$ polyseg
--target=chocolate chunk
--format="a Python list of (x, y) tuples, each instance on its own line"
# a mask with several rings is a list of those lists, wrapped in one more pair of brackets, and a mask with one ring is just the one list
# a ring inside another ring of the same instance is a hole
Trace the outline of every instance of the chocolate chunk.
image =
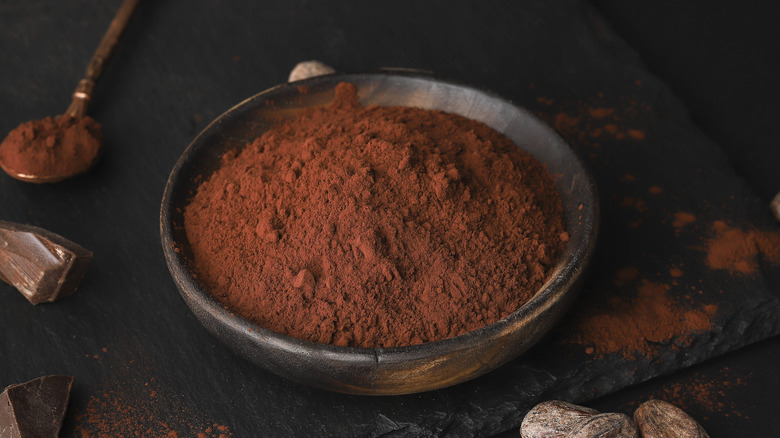
[(66, 412), (73, 380), (73, 376), (53, 375), (38, 378), (25, 383), (17, 384), (8, 386), (0, 396), (0, 437), (7, 438), (37, 438), (58, 437)]
[(90, 251), (54, 233), (37, 227), (4, 221), (0, 221), (0, 279), (14, 286), (33, 304), (44, 302), (51, 302), (74, 293), (93, 256)]

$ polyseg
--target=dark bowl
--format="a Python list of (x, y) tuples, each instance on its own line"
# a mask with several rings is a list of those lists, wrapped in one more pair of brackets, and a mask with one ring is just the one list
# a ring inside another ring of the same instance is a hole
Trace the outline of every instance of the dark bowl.
[[(573, 301), (596, 242), (598, 209), (595, 186), (588, 172), (567, 144), (549, 127), (528, 112), (497, 96), (474, 88), (421, 75), (376, 73), (320, 76), (295, 83), (279, 85), (245, 100), (219, 117), (194, 139), (176, 164), (167, 183), (161, 207), (161, 239), (169, 270), (184, 300), (196, 316), (211, 333), (246, 359), (269, 371), (307, 385), (339, 392), (370, 395), (390, 395), (416, 393), (446, 387), (477, 377), (506, 363), (528, 349), (556, 324)], [(201, 180), (216, 170), (225, 151), (256, 137), (280, 120), (292, 118), (303, 108), (328, 104), (334, 96), (335, 86), (344, 80), (357, 85), (360, 102), (365, 105), (408, 106), (448, 111), (483, 122), (500, 132), (541, 161), (555, 177), (563, 202), (565, 226), (570, 239), (551, 277), (531, 300), (504, 319), (477, 330), (449, 339), (417, 345), (391, 348), (354, 348), (315, 343), (286, 336), (256, 325), (226, 310), (193, 276), (193, 255), (183, 227), (183, 211)]]

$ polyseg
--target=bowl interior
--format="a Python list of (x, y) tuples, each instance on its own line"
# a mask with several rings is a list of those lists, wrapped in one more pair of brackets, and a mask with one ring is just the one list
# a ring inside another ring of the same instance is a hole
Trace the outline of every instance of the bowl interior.
[[(278, 86), (245, 100), (212, 122), (189, 146), (175, 166), (167, 183), (161, 209), (161, 238), (169, 269), (185, 301), (199, 319), (213, 334), (240, 354), (263, 368), (305, 384), (342, 392), (362, 394), (404, 394), (445, 387), (483, 374), (509, 361), (538, 341), (559, 319), (571, 303), (595, 243), (597, 228), (597, 201), (595, 187), (588, 173), (571, 149), (553, 130), (526, 111), (497, 96), (474, 88), (417, 75), (376, 74), (330, 75)], [(182, 213), (201, 181), (218, 168), (222, 154), (232, 148), (241, 147), (280, 121), (293, 118), (303, 108), (328, 104), (333, 99), (335, 86), (343, 80), (357, 85), (359, 100), (363, 105), (408, 106), (452, 112), (485, 123), (501, 133), (545, 164), (554, 177), (563, 202), (564, 220), (570, 239), (552, 276), (532, 300), (501, 321), (455, 338), (413, 346), (389, 348), (357, 348), (318, 344), (285, 336), (254, 325), (224, 309), (193, 277), (193, 255), (184, 230)]]

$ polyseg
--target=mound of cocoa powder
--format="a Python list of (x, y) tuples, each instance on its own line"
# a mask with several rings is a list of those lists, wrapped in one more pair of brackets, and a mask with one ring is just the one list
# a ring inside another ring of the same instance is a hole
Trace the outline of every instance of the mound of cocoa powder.
[(22, 124), (10, 132), (0, 145), (0, 160), (7, 171), (24, 175), (71, 175), (88, 170), (98, 158), (103, 138), (100, 124), (89, 116), (75, 117), (62, 115), (27, 122)]
[(226, 153), (220, 168), (202, 183), (184, 213), (185, 229), (194, 254), (199, 279), (226, 308), (266, 328), (301, 339), (344, 346), (389, 347), (436, 341), (469, 332), (505, 317), (529, 300), (548, 278), (568, 237), (563, 227), (561, 202), (552, 178), (543, 165), (487, 125), (453, 114), (405, 107), (360, 107), (355, 85), (343, 83), (337, 87), (335, 100), (327, 107), (306, 109), (296, 119), (275, 126), (244, 148)]

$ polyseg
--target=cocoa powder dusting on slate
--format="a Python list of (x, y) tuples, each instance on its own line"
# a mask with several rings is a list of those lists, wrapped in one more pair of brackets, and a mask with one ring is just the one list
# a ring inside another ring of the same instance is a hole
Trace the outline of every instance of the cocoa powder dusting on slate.
[(559, 105), (560, 111), (552, 115), (540, 114), (543, 118), (548, 119), (555, 129), (567, 138), (571, 140), (574, 145), (581, 144), (600, 149), (602, 140), (615, 140), (642, 141), (646, 139), (646, 132), (640, 127), (631, 126), (633, 117), (638, 108), (638, 104), (634, 102), (620, 112), (615, 108), (598, 107), (598, 102), (565, 102)]
[(488, 126), (453, 114), (402, 107), (360, 107), (353, 84), (340, 84), (331, 106), (305, 110), (293, 121), (277, 125), (245, 148), (224, 154), (222, 166), (201, 185), (184, 214), (186, 232), (192, 247), (199, 276), (220, 302), (233, 312), (269, 329), (306, 340), (343, 346), (386, 347), (430, 342), (462, 334), (504, 318), (532, 297), (549, 276), (568, 237), (563, 228), (561, 203), (552, 178), (540, 163)]
[(732, 400), (733, 392), (739, 387), (746, 387), (746, 380), (750, 375), (737, 375), (726, 367), (720, 370), (718, 378), (714, 379), (700, 374), (696, 374), (690, 378), (664, 386), (661, 391), (662, 396), (658, 398), (664, 398), (676, 404), (685, 410), (692, 410), (701, 411), (703, 419), (707, 420), (710, 415), (734, 416), (745, 416), (736, 407)]
[[(747, 373), (742, 370), (733, 370), (726, 366), (716, 372), (715, 377), (708, 373), (696, 372), (683, 376), (673, 376), (664, 378), (668, 381), (662, 383), (660, 387), (647, 396), (651, 399), (660, 399), (674, 404), (695, 417), (707, 421), (713, 416), (722, 417), (740, 417), (746, 419), (750, 418), (739, 410), (734, 400), (736, 394), (741, 394), (748, 391), (748, 382), (751, 377), (751, 373)], [(628, 401), (626, 406), (634, 408), (638, 407), (642, 399)]]
[(673, 214), (674, 219), (672, 223), (674, 228), (678, 230), (696, 221), (696, 217), (692, 214), (688, 212), (677, 212)]
[[(156, 367), (143, 351), (134, 349), (131, 353), (132, 359), (115, 362), (116, 357), (110, 358), (106, 356), (106, 363), (102, 365), (110, 368), (103, 381), (90, 388), (85, 387), (89, 399), (83, 401), (78, 398), (71, 401), (70, 409), (74, 412), (74, 422), (73, 429), (67, 433), (63, 432), (63, 436), (89, 438), (140, 437), (179, 437), (222, 438), (234, 436), (232, 430), (226, 425), (215, 423), (215, 419), (202, 415), (194, 409), (190, 396), (172, 392), (166, 381), (157, 377)], [(114, 349), (105, 347), (100, 350), (104, 353), (113, 353)], [(128, 345), (139, 345), (131, 341)]]
[[(678, 280), (683, 277), (684, 271), (677, 266), (670, 266), (668, 272), (672, 280), (671, 285), (639, 279), (640, 272), (634, 267), (619, 268), (613, 279), (613, 285), (624, 290), (621, 294), (609, 296), (604, 292), (592, 291), (590, 298), (567, 326), (568, 333), (564, 335), (565, 341), (584, 345), (587, 353), (599, 356), (610, 354), (621, 354), (627, 359), (653, 356), (658, 345), (670, 343), (678, 347), (687, 346), (694, 334), (712, 329), (712, 318), (717, 315), (719, 305), (712, 303), (687, 303), (675, 298), (672, 288), (678, 287)], [(780, 232), (733, 227), (722, 221), (716, 221), (711, 225), (710, 238), (703, 242), (701, 249), (705, 252), (703, 261), (710, 269), (727, 271), (736, 275), (753, 275), (758, 271), (760, 261), (780, 265)], [(676, 232), (696, 221), (695, 215), (685, 212), (674, 213), (673, 226)]]
[(221, 438), (233, 436), (228, 427), (223, 425), (211, 424), (183, 407), (171, 407), (172, 401), (169, 394), (153, 389), (157, 386), (156, 379), (152, 379), (144, 385), (134, 383), (132, 388), (125, 384), (122, 388), (105, 390), (102, 394), (91, 396), (85, 410), (74, 415), (77, 423), (73, 434), (82, 438), (145, 437), (180, 437)]
[(729, 226), (725, 221), (715, 221), (711, 226), (713, 237), (706, 242), (707, 255), (706, 260), (709, 268), (719, 270), (727, 270), (733, 273), (748, 275), (755, 273), (759, 266), (759, 259), (762, 258), (767, 262), (774, 264), (780, 264), (780, 232), (774, 231), (746, 230)]
[(686, 304), (677, 302), (669, 293), (670, 286), (642, 279), (637, 281), (634, 295), (615, 295), (607, 297), (603, 300), (589, 300), (584, 308), (574, 316), (573, 321), (566, 327), (565, 342), (586, 346), (586, 353), (598, 356), (604, 356), (610, 354), (620, 354), (629, 361), (643, 357), (653, 357), (658, 345), (673, 344), (679, 346), (686, 346), (694, 333), (712, 329), (711, 319), (717, 314), (717, 305), (712, 304), (690, 309)]

